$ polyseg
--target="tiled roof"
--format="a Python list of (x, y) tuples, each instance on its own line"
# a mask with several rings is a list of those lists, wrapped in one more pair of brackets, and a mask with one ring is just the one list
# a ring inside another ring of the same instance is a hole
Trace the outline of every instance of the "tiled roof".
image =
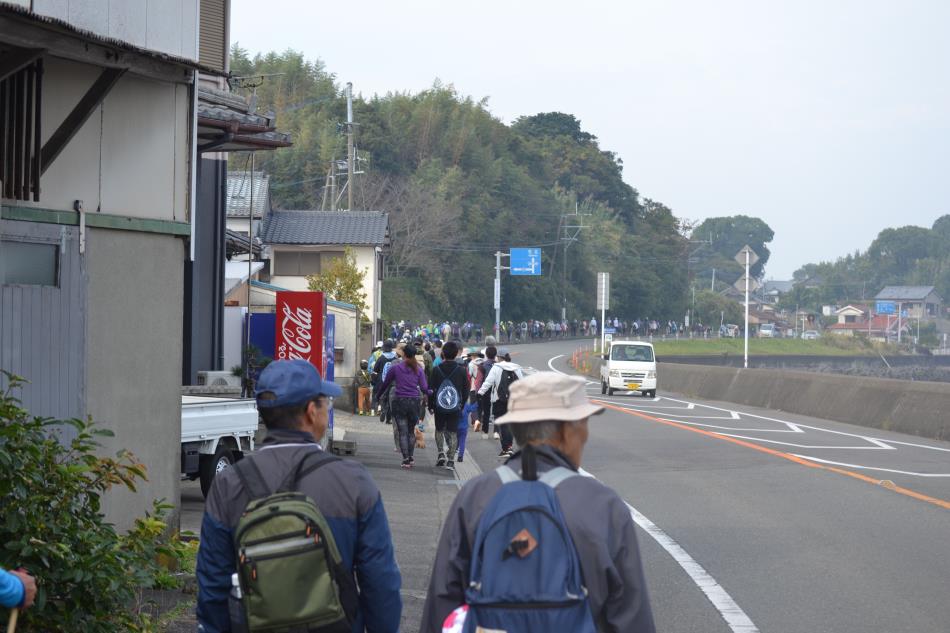
[(875, 299), (880, 300), (904, 300), (908, 301), (923, 300), (934, 291), (934, 286), (886, 286), (876, 295)]
[(376, 211), (277, 211), (270, 214), (265, 221), (261, 237), (264, 244), (361, 245), (385, 245), (388, 241), (388, 214)]
[(249, 172), (243, 171), (228, 172), (227, 185), (227, 217), (248, 217), (250, 210), (251, 196), (253, 192), (254, 218), (262, 218), (267, 209), (269, 198), (269, 176), (261, 172), (254, 172), (253, 177)]

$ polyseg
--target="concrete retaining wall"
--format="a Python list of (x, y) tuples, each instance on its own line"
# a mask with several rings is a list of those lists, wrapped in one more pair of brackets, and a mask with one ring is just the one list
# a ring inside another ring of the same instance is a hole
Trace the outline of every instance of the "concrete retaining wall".
[[(717, 400), (789, 412), (819, 418), (911, 434), (938, 440), (950, 440), (950, 384), (834, 375), (758, 368), (746, 370), (740, 368), (660, 363), (658, 369), (660, 391), (670, 391), (697, 398)], [(598, 368), (592, 373), (597, 376)]]

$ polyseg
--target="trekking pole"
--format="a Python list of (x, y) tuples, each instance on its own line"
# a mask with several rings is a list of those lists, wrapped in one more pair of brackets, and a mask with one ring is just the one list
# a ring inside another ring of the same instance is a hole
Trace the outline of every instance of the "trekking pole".
[(18, 608), (13, 608), (10, 614), (7, 627), (7, 633), (15, 633), (18, 618), (19, 610)]

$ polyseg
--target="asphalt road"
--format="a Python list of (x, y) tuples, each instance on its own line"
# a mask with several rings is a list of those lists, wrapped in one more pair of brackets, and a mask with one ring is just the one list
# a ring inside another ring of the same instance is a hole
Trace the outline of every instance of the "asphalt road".
[[(662, 366), (657, 400), (622, 393), (602, 397), (598, 382), (589, 384), (589, 394), (611, 408), (593, 420), (582, 467), (618, 491), (635, 510), (639, 526), (649, 528), (639, 533), (658, 630), (682, 632), (757, 631), (781, 633), (950, 632), (950, 444), (861, 427), (718, 402), (702, 402), (676, 395), (676, 386), (662, 383)], [(577, 341), (511, 347), (517, 362), (532, 369), (571, 372), (566, 362)], [(470, 451), (484, 471), (496, 465), (496, 442), (470, 442)]]

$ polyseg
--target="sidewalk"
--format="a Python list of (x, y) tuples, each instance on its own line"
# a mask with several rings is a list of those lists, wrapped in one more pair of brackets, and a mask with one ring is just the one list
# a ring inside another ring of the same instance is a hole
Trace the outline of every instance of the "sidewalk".
[[(357, 441), (357, 454), (346, 459), (356, 459), (366, 466), (380, 490), (389, 520), (394, 542), (397, 561), (401, 570), (403, 608), (400, 631), (410, 632), (419, 630), (428, 581), (443, 520), (461, 484), (481, 473), (471, 451), (467, 450), (464, 462), (456, 465), (456, 472), (435, 467), (437, 452), (431, 418), (426, 419), (426, 449), (415, 449), (416, 466), (411, 470), (401, 469), (401, 456), (394, 449), (392, 426), (381, 423), (377, 417), (362, 417), (341, 411), (334, 411), (335, 438)], [(181, 530), (199, 533), (203, 509), (203, 501), (197, 482), (181, 482)], [(176, 622), (171, 631), (194, 629), (193, 612)]]

